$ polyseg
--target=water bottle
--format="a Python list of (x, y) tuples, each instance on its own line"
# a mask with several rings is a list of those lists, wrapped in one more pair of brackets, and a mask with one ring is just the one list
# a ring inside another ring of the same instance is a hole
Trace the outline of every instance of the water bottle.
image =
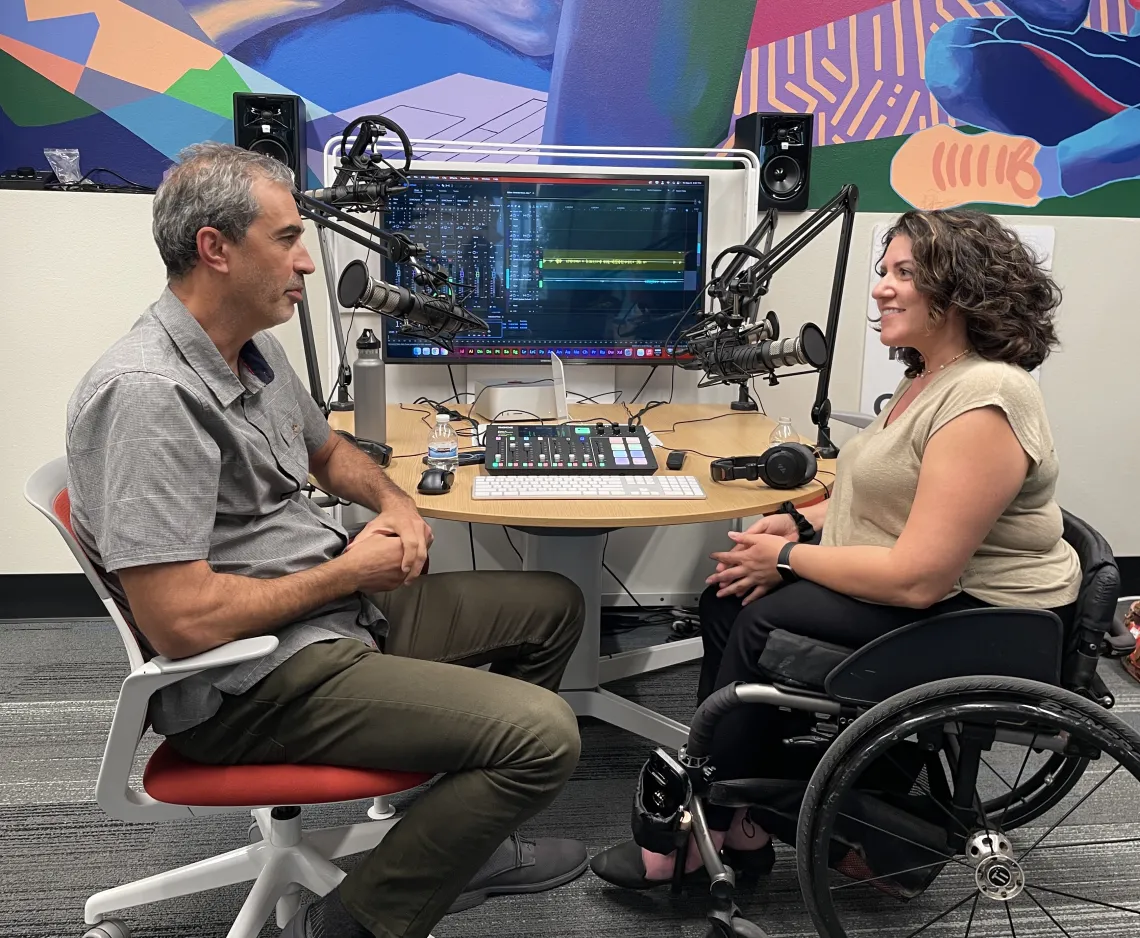
[(769, 447), (783, 444), (799, 442), (799, 436), (793, 428), (790, 417), (780, 417), (778, 423), (769, 436)]
[(354, 433), (359, 438), (381, 443), (386, 443), (386, 399), (385, 372), (381, 354), (381, 341), (371, 329), (364, 329), (356, 343), (357, 355), (353, 370), (353, 381), (355, 414)]
[(427, 452), (427, 464), (432, 467), (454, 472), (458, 465), (459, 457), (458, 452), (459, 444), (458, 437), (451, 425), (448, 414), (436, 414), (435, 425), (428, 439)]

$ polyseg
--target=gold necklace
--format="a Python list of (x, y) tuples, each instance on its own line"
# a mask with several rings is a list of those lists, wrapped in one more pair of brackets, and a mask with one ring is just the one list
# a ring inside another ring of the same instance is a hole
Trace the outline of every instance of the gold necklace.
[[(967, 354), (971, 350), (968, 348), (963, 350), (952, 358), (938, 367), (937, 371), (939, 372), (955, 362)], [(930, 375), (930, 371), (924, 368), (922, 372), (917, 376), (920, 378), (924, 378)]]

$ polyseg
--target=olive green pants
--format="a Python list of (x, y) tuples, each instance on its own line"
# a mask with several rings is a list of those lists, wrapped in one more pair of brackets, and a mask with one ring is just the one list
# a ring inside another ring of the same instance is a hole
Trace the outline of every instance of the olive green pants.
[[(343, 881), (339, 890), (346, 908), (379, 938), (423, 938), (505, 837), (553, 800), (575, 769), (581, 749), (576, 717), (555, 691), (580, 634), (584, 613), (582, 594), (570, 581), (554, 573), (480, 572), (427, 575), (394, 592), (372, 597), (390, 621), (383, 654), (351, 638), (306, 646), (242, 696), (228, 696), (213, 718), (168, 740), (184, 756), (207, 763), (315, 763), (445, 774), (420, 796), (390, 833)], [(491, 674), (476, 668), (491, 663)]]

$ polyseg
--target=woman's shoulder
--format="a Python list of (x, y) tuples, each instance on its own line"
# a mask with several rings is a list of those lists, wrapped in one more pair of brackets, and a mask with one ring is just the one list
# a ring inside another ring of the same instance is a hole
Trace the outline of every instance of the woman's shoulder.
[(975, 355), (960, 368), (946, 384), (948, 389), (958, 393), (990, 395), (1022, 403), (1029, 406), (1043, 406), (1043, 400), (1038, 383), (1032, 374), (1020, 366), (1005, 362), (988, 360)]

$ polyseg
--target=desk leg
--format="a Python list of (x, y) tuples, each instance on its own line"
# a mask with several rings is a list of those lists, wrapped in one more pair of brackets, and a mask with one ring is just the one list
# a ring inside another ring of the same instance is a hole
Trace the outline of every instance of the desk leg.
[(582, 637), (566, 669), (560, 690), (577, 715), (593, 717), (673, 749), (679, 748), (687, 739), (689, 729), (685, 725), (600, 688), (601, 574), (605, 536), (591, 533), (578, 536), (561, 532), (555, 535), (528, 534), (524, 554), (524, 569), (554, 571), (563, 574), (578, 585), (585, 598), (586, 613)]

